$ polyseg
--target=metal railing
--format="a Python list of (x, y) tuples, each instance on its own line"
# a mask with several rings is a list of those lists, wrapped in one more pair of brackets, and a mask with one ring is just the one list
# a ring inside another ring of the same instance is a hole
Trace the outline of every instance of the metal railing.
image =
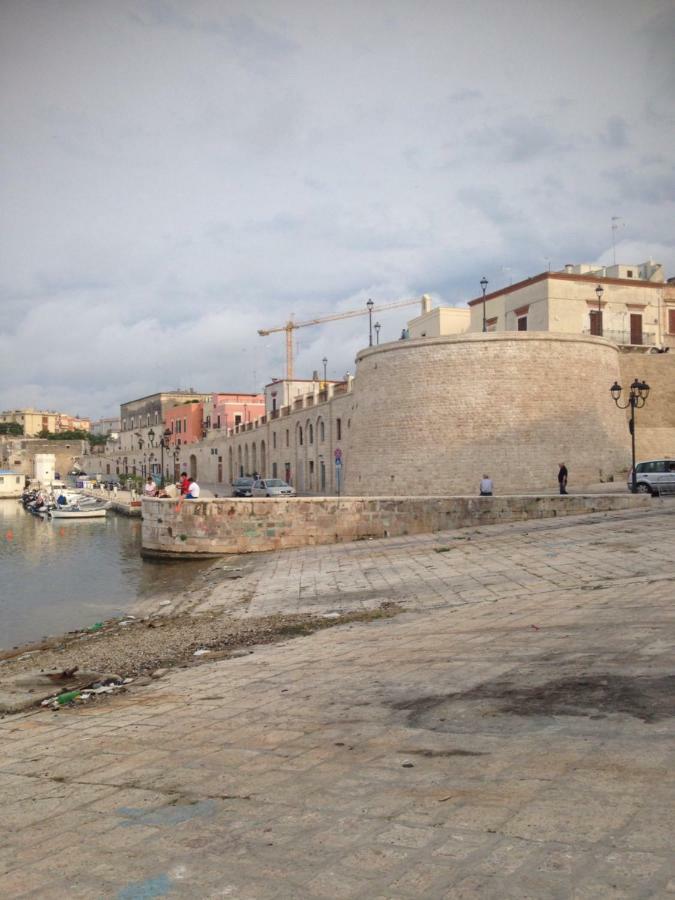
[(585, 335), (599, 336), (620, 345), (641, 346), (650, 346), (656, 344), (656, 331), (642, 330), (639, 341), (634, 341), (630, 331), (619, 331), (603, 329), (602, 335), (594, 334), (589, 327), (581, 331)]

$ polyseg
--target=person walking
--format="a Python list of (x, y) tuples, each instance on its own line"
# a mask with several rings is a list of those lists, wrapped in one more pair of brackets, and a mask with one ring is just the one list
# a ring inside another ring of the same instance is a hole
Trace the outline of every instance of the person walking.
[(564, 462), (560, 462), (559, 465), (558, 481), (559, 483), (559, 491), (561, 495), (567, 494), (568, 471)]
[(484, 474), (480, 482), (480, 496), (493, 496), (493, 483), (489, 475)]

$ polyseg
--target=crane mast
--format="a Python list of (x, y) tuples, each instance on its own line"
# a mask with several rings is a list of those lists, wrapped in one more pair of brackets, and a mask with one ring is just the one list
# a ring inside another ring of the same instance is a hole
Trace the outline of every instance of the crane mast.
[[(286, 339), (286, 380), (294, 380), (294, 365), (293, 334), (296, 329), (369, 314), (369, 308), (365, 309), (353, 310), (314, 318), (300, 322), (296, 322), (291, 318), (283, 325), (267, 329), (258, 329), (258, 335), (265, 336), (284, 331)], [(372, 313), (409, 306), (421, 302), (421, 311), (424, 312), (430, 309), (430, 299), (427, 294), (420, 298), (397, 301), (390, 303), (372, 306)]]

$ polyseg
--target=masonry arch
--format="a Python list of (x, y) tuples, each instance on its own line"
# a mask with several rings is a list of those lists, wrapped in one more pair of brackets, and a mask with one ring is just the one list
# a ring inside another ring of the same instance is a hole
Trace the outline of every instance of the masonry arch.
[(253, 442), (251, 450), (251, 474), (258, 473), (257, 450), (257, 446), (255, 442)]
[(243, 476), (244, 472), (243, 465), (242, 452), (242, 448), (240, 444), (237, 449), (237, 455), (238, 477)]
[(196, 481), (197, 477), (197, 458), (195, 454), (191, 454), (189, 458), (189, 476)]
[(266, 445), (264, 440), (261, 440), (260, 449), (260, 474), (262, 478), (266, 477), (267, 466), (266, 463)]
[(233, 448), (229, 446), (228, 451), (228, 480), (231, 485), (233, 478)]
[(244, 472), (246, 475), (250, 475), (251, 471), (249, 463), (249, 447), (246, 443), (244, 450)]

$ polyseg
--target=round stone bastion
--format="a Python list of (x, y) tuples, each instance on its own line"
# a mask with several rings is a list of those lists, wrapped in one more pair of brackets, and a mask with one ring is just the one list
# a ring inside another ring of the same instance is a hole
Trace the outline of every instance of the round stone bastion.
[(496, 494), (557, 488), (558, 463), (566, 463), (571, 491), (625, 469), (630, 462), (630, 442), (625, 415), (616, 408), (608, 389), (620, 376), (617, 346), (600, 337), (539, 332), (458, 335), (398, 341), (369, 348), (359, 352), (349, 432), (350, 450), (344, 466), (345, 492), (352, 495), (424, 495), (477, 494), (483, 473), (492, 477)]

